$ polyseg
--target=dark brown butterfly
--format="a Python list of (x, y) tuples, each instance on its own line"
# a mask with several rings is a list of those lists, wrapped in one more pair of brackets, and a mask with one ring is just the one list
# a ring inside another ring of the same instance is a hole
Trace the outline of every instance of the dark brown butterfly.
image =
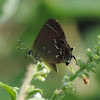
[(73, 57), (72, 52), (73, 48), (70, 48), (70, 47), (66, 41), (66, 38), (64, 33), (60, 25), (55, 19), (52, 18), (48, 20), (44, 25), (37, 36), (33, 44), (32, 51), (31, 51), (33, 56), (36, 58), (38, 58), (51, 68), (55, 71), (57, 72), (57, 69), (56, 64), (63, 62), (65, 62), (67, 66), (69, 64), (72, 58), (72, 57), (76, 60), (74, 56)]
[(62, 63), (66, 63), (67, 66), (70, 62), (72, 58), (72, 57), (76, 60), (74, 56), (73, 57), (72, 52), (73, 48), (70, 48), (69, 44), (66, 42), (66, 38), (64, 33), (60, 25), (55, 19), (52, 18), (48, 20), (44, 25), (37, 36), (33, 44), (32, 50), (31, 51), (28, 47), (19, 40), (19, 42), (23, 44), (25, 46), (26, 46), (26, 48), (19, 48), (18, 46), (18, 49), (25, 49), (27, 48), (28, 50), (28, 55), (31, 55), (35, 63), (37, 63), (37, 61), (43, 61), (46, 65), (52, 69), (57, 72), (57, 69), (56, 64), (64, 62)]

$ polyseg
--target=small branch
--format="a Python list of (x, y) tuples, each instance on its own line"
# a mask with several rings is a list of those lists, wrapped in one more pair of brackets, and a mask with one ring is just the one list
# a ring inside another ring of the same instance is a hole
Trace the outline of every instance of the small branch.
[[(84, 67), (82, 67), (78, 69), (75, 74), (70, 77), (68, 81), (68, 82), (72, 82), (81, 72), (86, 68)], [(54, 91), (54, 93), (50, 99), (51, 100), (55, 100), (55, 98), (56, 98), (58, 94), (56, 93), (55, 92), (57, 91)], [(64, 92), (65, 87), (66, 87), (64, 83), (61, 88), (60, 87), (58, 91), (63, 91), (60, 93)]]
[(73, 81), (78, 75), (80, 73), (85, 69), (81, 68), (78, 70), (77, 70), (75, 74), (71, 77), (70, 77), (69, 81)]
[(19, 95), (17, 100), (25, 100), (26, 92), (29, 87), (31, 80), (32, 80), (35, 69), (35, 65), (34, 64), (30, 64), (27, 69), (26, 77), (20, 90)]

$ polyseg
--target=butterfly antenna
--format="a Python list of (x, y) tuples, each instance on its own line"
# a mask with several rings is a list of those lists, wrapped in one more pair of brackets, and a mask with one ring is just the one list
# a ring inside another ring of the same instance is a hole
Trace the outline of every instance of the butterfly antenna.
[(23, 48), (17, 47), (17, 49), (26, 49), (28, 48)]
[(19, 40), (17, 41), (26, 47), (24, 48), (17, 47), (17, 49), (26, 49), (30, 50), (31, 49), (24, 44), (24, 43)]

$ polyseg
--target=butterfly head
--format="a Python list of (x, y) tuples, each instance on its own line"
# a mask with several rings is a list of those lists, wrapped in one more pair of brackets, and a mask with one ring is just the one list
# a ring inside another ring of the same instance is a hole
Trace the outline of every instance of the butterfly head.
[(33, 54), (32, 50), (28, 50), (27, 53), (30, 57), (31, 54), (32, 56)]
[(35, 63), (36, 64), (39, 60), (40, 62), (39, 57), (33, 55), (32, 49), (31, 51), (30, 48), (27, 52), (28, 56), (29, 56), (33, 59), (33, 63)]

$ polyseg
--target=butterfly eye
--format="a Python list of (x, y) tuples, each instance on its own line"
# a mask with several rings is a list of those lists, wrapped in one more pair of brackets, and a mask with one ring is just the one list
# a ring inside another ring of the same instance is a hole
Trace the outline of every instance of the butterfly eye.
[(73, 51), (73, 48), (70, 48), (71, 51)]
[(26, 53), (29, 55), (32, 55), (32, 53), (33, 55), (32, 50), (30, 50)]

